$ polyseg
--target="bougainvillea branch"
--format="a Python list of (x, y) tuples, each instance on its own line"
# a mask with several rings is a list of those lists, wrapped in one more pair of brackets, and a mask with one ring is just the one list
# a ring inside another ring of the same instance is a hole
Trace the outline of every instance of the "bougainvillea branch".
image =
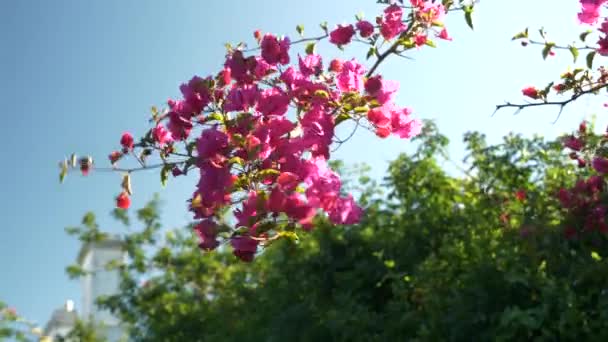
[[(421, 122), (413, 117), (411, 109), (399, 106), (393, 101), (400, 85), (378, 73), (379, 66), (390, 56), (405, 56), (406, 52), (436, 45), (430, 37), (451, 41), (442, 20), (454, 4), (452, 0), (438, 1), (411, 0), (408, 14), (396, 3), (389, 3), (373, 24), (357, 15), (355, 23), (337, 26), (331, 31), (326, 24), (320, 24), (324, 34), (304, 38), (304, 27), (298, 26), (297, 31), (301, 38), (295, 41), (269, 33), (253, 32), (257, 47), (246, 50), (246, 44), (227, 45), (226, 59), (220, 71), (207, 77), (195, 76), (180, 87), (183, 98), (169, 100), (165, 110), (152, 109), (152, 127), (137, 143), (130, 133), (124, 133), (120, 140), (121, 148), (108, 155), (113, 168), (95, 169), (123, 173), (122, 192), (116, 197), (116, 206), (125, 209), (130, 206), (131, 186), (131, 173), (143, 170), (160, 169), (161, 183), (165, 184), (170, 176), (176, 177), (198, 171), (199, 181), (188, 203), (196, 221), (195, 229), (202, 250), (216, 249), (222, 241), (230, 243), (236, 256), (245, 261), (251, 261), (260, 246), (293, 234), (298, 229), (311, 230), (315, 216), (323, 212), (333, 224), (353, 224), (359, 221), (363, 212), (352, 196), (343, 194), (339, 175), (328, 166), (334, 142), (340, 145), (354, 135), (358, 126), (369, 127), (380, 139), (392, 135), (407, 140), (421, 131)], [(346, 60), (333, 59), (325, 65), (322, 56), (315, 52), (316, 44), (326, 40), (341, 49), (354, 41), (369, 45), (367, 59), (374, 59), (369, 69), (356, 59)], [(72, 169), (79, 168), (85, 175), (94, 170), (92, 157), (85, 157), (78, 160), (74, 157), (61, 163), (61, 180)], [(346, 139), (335, 138), (336, 127), (347, 121), (353, 121), (356, 127)], [(137, 161), (137, 167), (118, 167), (118, 163), (129, 157)], [(230, 209), (235, 223), (228, 226), (221, 217)], [(295, 45), (306, 44), (303, 50), (294, 55)], [(467, 5), (467, 21), (470, 26), (471, 5)], [(384, 52), (377, 51), (386, 43), (388, 47)]]

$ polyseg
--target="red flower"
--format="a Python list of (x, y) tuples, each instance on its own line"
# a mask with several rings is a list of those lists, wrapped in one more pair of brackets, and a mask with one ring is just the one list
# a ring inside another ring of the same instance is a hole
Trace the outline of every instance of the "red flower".
[(131, 201), (127, 193), (126, 192), (122, 192), (116, 199), (116, 206), (119, 208), (123, 209), (127, 209), (130, 207)]
[(122, 145), (125, 150), (132, 150), (134, 146), (134, 139), (132, 135), (128, 132), (124, 132), (120, 140), (120, 144)]
[(526, 198), (526, 194), (525, 190), (521, 189), (517, 191), (516, 191), (515, 195), (518, 201), (524, 201)]
[(533, 87), (527, 87), (521, 90), (524, 96), (527, 96), (533, 99), (537, 99), (540, 97), (537, 89)]
[(108, 157), (111, 162), (112, 166), (113, 165), (122, 157), (122, 153), (118, 151), (113, 151)]

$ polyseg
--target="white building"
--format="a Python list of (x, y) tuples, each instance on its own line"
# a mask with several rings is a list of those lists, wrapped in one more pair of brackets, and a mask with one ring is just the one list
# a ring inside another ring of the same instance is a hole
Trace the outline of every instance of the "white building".
[(45, 328), (44, 335), (52, 337), (65, 336), (72, 328), (77, 318), (87, 321), (92, 321), (99, 326), (102, 333), (110, 342), (124, 340), (124, 330), (119, 320), (108, 311), (99, 309), (95, 304), (96, 297), (116, 294), (119, 290), (119, 274), (117, 269), (108, 270), (105, 266), (112, 262), (122, 262), (126, 255), (123, 248), (123, 242), (119, 238), (113, 237), (94, 243), (88, 243), (83, 245), (78, 255), (78, 263), (86, 273), (81, 279), (82, 289), (82, 296), (81, 313), (77, 315), (69, 301), (66, 307), (55, 310)]

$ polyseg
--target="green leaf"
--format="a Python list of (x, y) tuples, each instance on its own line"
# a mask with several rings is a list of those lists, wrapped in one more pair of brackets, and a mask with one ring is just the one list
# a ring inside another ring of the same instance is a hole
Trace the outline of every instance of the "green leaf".
[(573, 57), (573, 62), (576, 62), (579, 55), (579, 52), (577, 48), (573, 46), (569, 46), (569, 49)]
[(544, 59), (546, 59), (551, 51), (551, 50), (555, 45), (555, 43), (546, 43), (542, 51), (543, 60)]
[(586, 57), (586, 64), (589, 69), (592, 69), (593, 65), (593, 60), (596, 54), (596, 51), (591, 51), (593, 52), (588, 53)]
[(593, 259), (597, 261), (601, 261), (602, 259), (602, 258), (597, 252), (593, 251), (591, 253), (592, 260)]
[(258, 172), (258, 176), (261, 178), (265, 178), (271, 176), (279, 175), (280, 173), (280, 171), (275, 169), (265, 169)]
[(384, 263), (387, 268), (394, 268), (395, 266), (395, 261), (393, 260), (385, 260)]
[(229, 164), (237, 164), (241, 166), (243, 166), (245, 163), (245, 161), (241, 158), (237, 156), (236, 156), (229, 159)]
[(369, 110), (369, 108), (365, 106), (358, 106), (360, 107), (356, 107), (352, 110), (356, 113), (360, 113), (359, 114), (363, 113), (367, 113)]
[(432, 41), (433, 40), (427, 39), (425, 43), (425, 45), (429, 46), (433, 48), (436, 48), (436, 44)]
[(71, 279), (77, 278), (81, 276), (86, 275), (86, 273), (80, 266), (76, 265), (71, 265), (66, 268), (66, 271)]
[(593, 31), (590, 30), (588, 30), (584, 32), (579, 35), (580, 40), (584, 43), (588, 35)]
[(165, 164), (162, 169), (160, 175), (161, 179), (161, 183), (163, 187), (166, 186), (166, 185), (168, 178), (169, 173), (173, 167), (173, 165), (171, 164)]
[(59, 177), (60, 183), (63, 183), (64, 180), (68, 170), (67, 171), (67, 166), (65, 167), (62, 166)]
[(303, 36), (304, 34), (304, 26), (300, 24), (296, 26), (296, 30), (300, 36)]
[(468, 26), (472, 29), (474, 29), (472, 20), (473, 6), (469, 6), (471, 5), (464, 7), (465, 20)]
[(219, 122), (223, 122), (224, 120), (223, 114), (216, 112), (209, 114), (206, 120), (204, 121), (208, 121), (215, 120)]
[(323, 90), (316, 90), (314, 94), (315, 96), (325, 98), (329, 98), (329, 95), (327, 91)]
[(321, 29), (327, 34), (328, 32), (328, 23), (325, 21), (320, 24)]
[(376, 55), (377, 55), (377, 50), (375, 46), (372, 46), (368, 51), (366, 57), (366, 59), (368, 59), (373, 56)]
[(516, 34), (512, 39), (513, 40), (523, 39), (527, 39), (528, 37), (528, 28), (525, 29), (525, 30)]
[(347, 120), (351, 118), (350, 115), (349, 115), (345, 113), (342, 113), (338, 115), (335, 120), (335, 126), (339, 125), (342, 122)]
[(309, 55), (310, 55), (314, 54), (316, 45), (314, 42), (313, 42), (306, 44), (305, 52)]

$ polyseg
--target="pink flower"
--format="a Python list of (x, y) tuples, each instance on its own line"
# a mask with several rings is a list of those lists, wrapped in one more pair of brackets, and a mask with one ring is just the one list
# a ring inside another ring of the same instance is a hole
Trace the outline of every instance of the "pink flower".
[(452, 41), (452, 37), (450, 37), (448, 33), (446, 28), (443, 28), (437, 36), (439, 38), (445, 40)]
[(271, 65), (282, 64), (288, 64), (290, 60), (288, 52), (290, 46), (290, 42), (289, 38), (285, 37), (279, 43), (278, 38), (271, 34), (266, 34), (263, 38), (261, 42), (261, 47), (262, 51), (261, 54), (263, 58), (267, 63)]
[(186, 104), (187, 102), (189, 110), (195, 113), (200, 113), (204, 108), (211, 101), (210, 93), (205, 80), (195, 75), (187, 84), (181, 84), (180, 89), (184, 97)]
[(600, 27), (598, 30), (603, 33), (606, 34), (608, 34), (608, 18), (605, 18)]
[(125, 210), (129, 208), (131, 203), (131, 201), (127, 193), (126, 192), (122, 192), (116, 199), (116, 205), (118, 208), (125, 209)]
[(122, 159), (123, 154), (119, 151), (113, 151), (108, 157), (112, 165), (114, 165), (121, 157)]
[(571, 149), (575, 151), (580, 151), (584, 146), (584, 144), (582, 140), (573, 136), (574, 135), (569, 135), (571, 136), (566, 137), (563, 142), (564, 146)]
[(175, 111), (169, 112), (169, 121), (168, 128), (173, 139), (183, 140), (187, 139), (192, 129), (193, 125), (190, 120), (192, 115), (179, 113)]
[(276, 71), (276, 69), (266, 62), (263, 58), (259, 57), (255, 57), (256, 62), (254, 70), (254, 74), (256, 78), (261, 79), (268, 75), (269, 74)]
[(526, 191), (522, 189), (520, 189), (516, 191), (515, 196), (517, 200), (521, 202), (525, 201), (526, 197)]
[(277, 179), (277, 183), (279, 188), (283, 191), (289, 192), (295, 190), (298, 185), (300, 182), (299, 176), (295, 174), (290, 172), (282, 172)]
[(608, 56), (608, 36), (605, 36), (598, 40), (598, 44), (599, 46), (596, 51), (601, 55), (604, 56)]
[(360, 221), (363, 211), (355, 202), (350, 194), (347, 198), (340, 198), (336, 201), (335, 205), (330, 212), (329, 215), (330, 220), (335, 224), (341, 224), (350, 225), (358, 223)]
[(246, 111), (250, 108), (254, 106), (257, 101), (259, 95), (257, 85), (246, 85), (238, 86), (236, 85), (229, 91), (224, 108), (227, 111)]
[(333, 30), (330, 34), (330, 42), (339, 46), (349, 44), (351, 40), (355, 33), (355, 30), (351, 24), (344, 26), (339, 24), (336, 29)]
[(321, 56), (316, 54), (306, 55), (305, 59), (298, 56), (299, 62), (299, 68), (302, 75), (306, 77), (319, 74), (322, 70), (322, 63)]
[(325, 158), (329, 158), (329, 145), (331, 144), (334, 132), (334, 119), (332, 115), (325, 112), (321, 106), (315, 106), (304, 115), (300, 123), (303, 131), (300, 148), (309, 148), (313, 156), (324, 156)]
[(379, 23), (381, 27), (380, 32), (385, 40), (390, 40), (397, 36), (406, 30), (407, 26), (402, 22), (403, 11), (398, 5), (394, 4), (385, 9), (384, 16)]
[(601, 7), (607, 0), (580, 0), (581, 7), (581, 11), (578, 15), (578, 19), (583, 23), (588, 24), (595, 24), (600, 16)]
[(223, 132), (215, 128), (210, 128), (202, 131), (200, 138), (197, 141), (197, 149), (198, 157), (202, 159), (207, 159), (212, 157), (218, 154), (223, 154), (228, 146), (228, 139), (227, 135)]
[(338, 88), (343, 92), (352, 91), (359, 91), (363, 88), (364, 84), (364, 76), (366, 71), (363, 65), (359, 64), (354, 60), (348, 61), (343, 63), (341, 72), (336, 76), (337, 84)]
[(538, 90), (534, 87), (530, 86), (523, 89), (522, 90), (522, 94), (533, 99), (538, 99), (540, 96)]
[(563, 188), (561, 188), (558, 193), (558, 198), (563, 208), (569, 208), (573, 205), (572, 197), (571, 192)]
[(305, 203), (299, 194), (294, 193), (287, 197), (284, 204), (284, 211), (287, 216), (296, 221), (304, 227), (302, 228), (308, 229), (312, 228), (312, 220), (315, 215), (315, 208), (309, 204)]
[(342, 71), (343, 61), (339, 59), (334, 59), (330, 61), (329, 71), (334, 72), (340, 72)]
[(604, 174), (608, 173), (608, 159), (603, 158), (599, 157), (597, 157), (593, 159), (592, 164), (593, 168), (598, 172), (602, 174)]
[(273, 87), (268, 89), (263, 90), (260, 94), (256, 108), (256, 110), (266, 116), (276, 116), (283, 115), (287, 112), (290, 101), (290, 97), (282, 91), (278, 89)]
[(392, 111), (391, 123), (392, 127), (392, 132), (401, 138), (406, 139), (419, 135), (422, 129), (422, 124), (419, 120), (411, 118), (411, 109), (407, 108), (397, 109)]
[(377, 108), (373, 108), (369, 110), (367, 114), (367, 118), (375, 127), (380, 128), (389, 128), (390, 133), (391, 117), (391, 112), (385, 107), (379, 107)]
[(374, 31), (374, 27), (373, 24), (368, 21), (363, 20), (356, 22), (356, 27), (359, 32), (359, 33), (362, 38), (366, 38), (372, 35)]
[(213, 250), (219, 246), (219, 241), (217, 241), (217, 224), (211, 220), (206, 219), (198, 223), (194, 228), (195, 232), (199, 239), (199, 248), (206, 250)]
[(417, 34), (414, 38), (414, 42), (417, 47), (419, 47), (426, 44), (427, 40), (427, 36), (424, 34)]
[(152, 134), (154, 139), (161, 147), (168, 143), (172, 142), (173, 138), (170, 132), (160, 123), (159, 122), (153, 130)]
[(239, 236), (231, 238), (231, 243), (233, 250), (233, 254), (237, 257), (243, 261), (248, 262), (252, 261), (257, 251), (258, 241), (255, 240), (248, 236)]
[(368, 79), (365, 83), (365, 89), (367, 93), (375, 98), (380, 104), (384, 104), (393, 100), (394, 94), (398, 91), (399, 87), (399, 83), (395, 81), (385, 80), (380, 76), (375, 76)]
[(124, 150), (132, 150), (134, 147), (134, 139), (132, 135), (128, 132), (126, 132), (121, 136), (120, 143)]

